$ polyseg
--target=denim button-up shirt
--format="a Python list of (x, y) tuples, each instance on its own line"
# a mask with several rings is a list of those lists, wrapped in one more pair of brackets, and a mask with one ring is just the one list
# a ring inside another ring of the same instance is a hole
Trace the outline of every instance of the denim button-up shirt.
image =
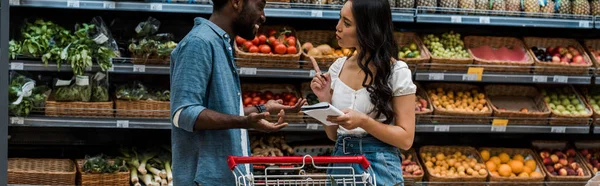
[[(235, 115), (243, 115), (243, 109), (241, 103), (241, 94), (239, 78), (234, 61), (232, 45), (233, 38), (215, 24), (203, 18), (196, 18), (194, 27), (171, 54), (171, 90), (172, 152), (174, 185), (183, 186), (189, 186), (199, 184), (206, 186), (227, 185), (235, 185), (235, 179), (226, 162), (228, 156), (249, 156), (249, 146), (247, 130), (243, 129), (217, 130), (208, 130), (194, 131), (194, 126), (197, 118), (203, 110), (210, 109), (221, 113)], [(247, 165), (238, 166), (245, 174), (249, 169)], [(217, 122), (210, 125), (218, 125)]]

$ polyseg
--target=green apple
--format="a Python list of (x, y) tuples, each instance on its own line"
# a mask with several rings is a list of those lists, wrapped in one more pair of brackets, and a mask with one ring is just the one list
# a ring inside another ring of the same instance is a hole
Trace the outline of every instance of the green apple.
[(578, 111), (582, 111), (586, 109), (585, 108), (582, 104), (578, 104), (576, 107), (576, 108)]
[(595, 111), (600, 111), (600, 106), (596, 104), (597, 105), (594, 105), (592, 106)]
[(563, 98), (561, 104), (567, 106), (565, 105), (570, 105), (571, 104), (570, 100), (565, 98), (564, 100)]
[(544, 100), (545, 102), (550, 103), (551, 100), (550, 97), (546, 96), (545, 95)]
[(555, 105), (561, 105), (561, 102), (558, 100), (552, 100), (552, 103)]
[(589, 114), (588, 113), (588, 111), (587, 110), (583, 110), (578, 112), (583, 115)]
[(569, 111), (577, 111), (576, 107), (573, 105), (569, 105), (565, 107), (567, 108), (566, 109)]
[(574, 98), (576, 99), (571, 99), (571, 103), (574, 104), (579, 104), (580, 103), (579, 99), (578, 99)]
[(549, 103), (549, 107), (553, 110), (557, 109), (556, 108), (556, 105), (553, 103)]
[(597, 95), (593, 96), (593, 99), (598, 100), (600, 100), (600, 95)]
[(567, 110), (563, 111), (560, 113), (567, 115), (571, 114), (571, 112)]
[(556, 105), (556, 110), (561, 111), (561, 112), (566, 110), (564, 106), (562, 105), (558, 105), (557, 107)]
[(557, 94), (553, 93), (550, 95), (550, 98), (553, 100), (557, 100), (558, 98)]
[(596, 102), (596, 100), (592, 99), (590, 99), (590, 104), (595, 104)]
[(570, 99), (576, 99), (577, 98), (576, 95), (572, 94), (567, 97)]

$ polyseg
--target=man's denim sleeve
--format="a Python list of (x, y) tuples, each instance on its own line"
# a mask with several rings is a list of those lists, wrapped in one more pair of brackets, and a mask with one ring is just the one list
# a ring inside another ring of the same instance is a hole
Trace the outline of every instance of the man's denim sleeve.
[(174, 126), (193, 133), (196, 119), (202, 111), (206, 109), (207, 101), (206, 94), (212, 71), (212, 57), (211, 46), (205, 40), (195, 37), (190, 37), (181, 42), (178, 46), (175, 55), (170, 57), (175, 58), (172, 60), (171, 85), (171, 116)]

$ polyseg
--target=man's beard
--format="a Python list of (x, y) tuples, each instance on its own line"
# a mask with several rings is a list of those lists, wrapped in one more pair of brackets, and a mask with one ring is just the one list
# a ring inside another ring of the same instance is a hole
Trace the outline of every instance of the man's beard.
[(255, 37), (254, 29), (255, 29), (254, 25), (255, 25), (254, 21), (250, 21), (252, 20), (248, 9), (246, 5), (242, 11), (239, 16), (234, 22), (234, 30), (237, 35), (247, 40), (253, 40)]

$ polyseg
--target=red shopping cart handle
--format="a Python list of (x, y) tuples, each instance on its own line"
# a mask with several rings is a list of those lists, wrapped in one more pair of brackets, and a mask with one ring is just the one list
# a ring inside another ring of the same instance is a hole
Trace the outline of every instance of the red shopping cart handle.
[(299, 164), (304, 163), (304, 158), (307, 163), (312, 163), (313, 159), (315, 164), (343, 163), (352, 163), (361, 164), (364, 169), (367, 169), (370, 165), (369, 161), (363, 156), (338, 156), (334, 157), (330, 156), (316, 156), (312, 157), (308, 156), (305, 159), (303, 156), (291, 157), (257, 157), (235, 156), (228, 156), (228, 163), (229, 167), (232, 171), (238, 164), (273, 164), (290, 163), (294, 163)]

